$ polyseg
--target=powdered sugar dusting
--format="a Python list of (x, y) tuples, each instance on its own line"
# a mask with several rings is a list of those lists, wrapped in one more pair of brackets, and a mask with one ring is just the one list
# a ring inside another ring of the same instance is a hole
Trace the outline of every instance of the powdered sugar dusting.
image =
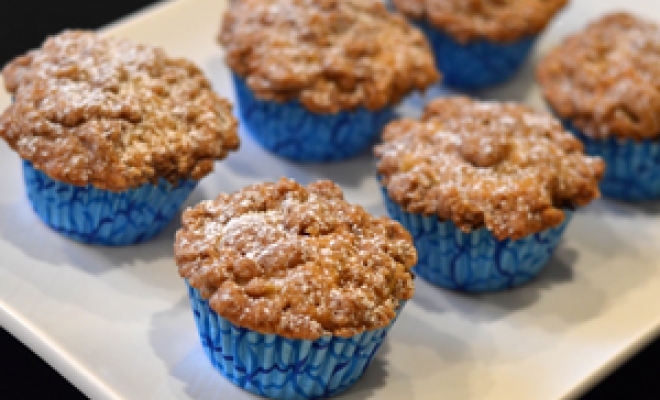
[(478, 102), (460, 97), (436, 100), (429, 104), (421, 121), (402, 120), (389, 124), (383, 135), (385, 143), (376, 148), (376, 155), (380, 158), (378, 170), (390, 196), (410, 212), (437, 215), (444, 220), (450, 220), (466, 231), (486, 226), (500, 239), (509, 238), (516, 239), (562, 223), (564, 216), (562, 209), (585, 204), (600, 195), (597, 186), (605, 168), (601, 159), (584, 156), (581, 143), (562, 128), (561, 124), (548, 114), (536, 112), (518, 104)]
[(539, 66), (538, 75), (545, 96), (554, 110), (562, 117), (570, 120), (586, 134), (596, 138), (614, 136), (638, 140), (656, 139), (660, 134), (660, 27), (656, 23), (625, 13), (613, 13), (605, 16), (590, 25), (586, 30), (568, 38), (563, 44), (546, 56)]
[(124, 39), (98, 36), (92, 32), (68, 31), (48, 39), (42, 47), (12, 61), (3, 71), (5, 85), (14, 95), (14, 102), (0, 118), (0, 134), (20, 155), (55, 179), (77, 185), (93, 184), (98, 188), (120, 191), (164, 178), (176, 183), (181, 178), (198, 179), (212, 171), (212, 160), (225, 158), (227, 152), (238, 148), (237, 121), (232, 117), (230, 104), (216, 95), (200, 70), (188, 61), (168, 58), (161, 49), (136, 44)]
[(412, 277), (409, 271), (416, 261), (416, 254), (410, 235), (397, 223), (385, 218), (373, 218), (362, 207), (346, 203), (338, 186), (323, 180), (305, 188), (290, 180), (282, 179), (278, 182), (251, 186), (230, 195), (222, 195), (213, 201), (204, 202), (184, 213), (184, 226), (177, 234), (175, 251), (180, 273), (210, 299), (213, 309), (224, 317), (239, 325), (265, 333), (275, 333), (289, 337), (312, 339), (324, 335), (351, 336), (357, 333), (385, 327), (394, 316), (399, 300), (410, 299), (413, 291)]
[(232, 2), (223, 22), (220, 40), (226, 48), (227, 63), (234, 72), (245, 78), (250, 88), (260, 99), (282, 101), (295, 99), (314, 112), (333, 113), (343, 110), (351, 110), (361, 106), (374, 111), (395, 103), (415, 89), (425, 89), (439, 78), (431, 51), (421, 31), (411, 26), (400, 16), (389, 12), (381, 2), (370, 0), (279, 0), (274, 4), (272, 0), (244, 0), (239, 2)]

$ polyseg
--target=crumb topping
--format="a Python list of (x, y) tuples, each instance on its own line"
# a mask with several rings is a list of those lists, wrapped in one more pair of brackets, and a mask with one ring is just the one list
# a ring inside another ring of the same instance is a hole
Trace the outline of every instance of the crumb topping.
[(473, 40), (484, 38), (499, 42), (510, 42), (529, 36), (537, 34), (543, 30), (555, 14), (565, 6), (568, 0), (392, 0), (396, 8), (410, 18), (418, 20), (425, 20), (435, 27), (445, 31), (457, 40), (464, 43)]
[(377, 110), (396, 103), (413, 90), (423, 90), (439, 79), (430, 48), (421, 32), (407, 23), (402, 17), (389, 12), (379, 0), (282, 0), (275, 2), (268, 0), (239, 0), (232, 2), (229, 10), (225, 16), (219, 40), (226, 47), (226, 61), (234, 72), (246, 79), (248, 85), (261, 99), (281, 102), (296, 99), (309, 110), (320, 113), (333, 113), (343, 110), (350, 110), (363, 106), (370, 110)]
[(379, 159), (378, 172), (390, 197), (409, 212), (436, 215), (442, 220), (449, 220), (466, 232), (486, 226), (500, 240), (507, 238), (515, 240), (560, 224), (564, 221), (564, 209), (586, 204), (600, 195), (598, 185), (605, 169), (601, 158), (584, 156), (582, 144), (571, 134), (564, 131), (560, 123), (547, 113), (537, 112), (519, 104), (478, 102), (464, 97), (438, 99), (429, 104), (421, 121), (406, 119), (396, 121), (387, 126), (383, 134), (384, 143), (376, 148), (375, 153)]
[(42, 47), (14, 60), (3, 69), (3, 76), (6, 88), (14, 97), (13, 103), (0, 118), (0, 135), (22, 157), (54, 179), (79, 186), (91, 184), (98, 188), (118, 192), (156, 181), (161, 177), (175, 184), (183, 178), (199, 179), (213, 171), (213, 161), (226, 157), (227, 153), (238, 148), (237, 122), (231, 114), (231, 105), (213, 92), (209, 82), (195, 65), (187, 60), (168, 58), (161, 49), (133, 43), (123, 39), (99, 36), (92, 32), (66, 31), (45, 41)]
[(563, 118), (570, 119), (574, 125), (587, 135), (596, 138), (603, 138), (611, 136), (638, 140), (659, 138), (660, 131), (660, 25), (625, 13), (615, 13), (606, 16), (588, 26), (585, 30), (566, 39), (562, 45), (555, 49), (544, 58), (538, 68), (537, 75), (544, 94), (551, 107)]
[(290, 338), (314, 340), (324, 335), (349, 337), (364, 331), (382, 328), (392, 322), (400, 301), (412, 298), (414, 286), (410, 269), (416, 262), (417, 256), (410, 234), (398, 223), (385, 217), (374, 218), (360, 206), (347, 203), (340, 188), (330, 181), (320, 181), (304, 187), (291, 180), (282, 178), (279, 182), (254, 185), (232, 194), (222, 194), (214, 200), (203, 202), (183, 213), (183, 226), (176, 234), (175, 255), (180, 274), (208, 300), (213, 310), (236, 325), (264, 333), (273, 333)]

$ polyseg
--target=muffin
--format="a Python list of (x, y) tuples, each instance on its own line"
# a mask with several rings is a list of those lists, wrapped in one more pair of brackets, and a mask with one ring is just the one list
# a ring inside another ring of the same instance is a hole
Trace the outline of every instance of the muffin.
[(232, 194), (223, 194), (184, 212), (183, 227), (176, 234), (175, 255), (180, 275), (185, 278), (202, 345), (215, 368), (230, 381), (248, 391), (271, 398), (304, 399), (330, 396), (345, 390), (362, 375), (407, 300), (413, 296), (414, 286), (410, 268), (416, 263), (416, 254), (410, 234), (398, 223), (385, 217), (373, 218), (362, 207), (345, 202), (340, 188), (328, 181), (319, 181), (305, 187), (285, 178), (276, 183), (257, 184)]
[(200, 179), (212, 171), (213, 161), (224, 158), (228, 152), (238, 148), (237, 121), (231, 116), (231, 105), (212, 91), (209, 83), (198, 68), (187, 60), (168, 58), (161, 49), (132, 43), (123, 39), (99, 36), (92, 32), (67, 31), (46, 40), (42, 47), (10, 62), (2, 72), (6, 89), (13, 95), (13, 102), (0, 117), (0, 135), (21, 158), (28, 197), (35, 211), (46, 224), (61, 234), (84, 243), (110, 245), (125, 245), (144, 241), (152, 237), (165, 227)]
[(607, 166), (601, 188), (604, 195), (629, 201), (660, 199), (660, 68), (660, 27), (654, 23), (625, 13), (613, 13), (605, 16), (590, 25), (582, 32), (571, 36), (544, 58), (538, 68), (537, 75), (545, 97), (551, 108), (585, 145), (587, 153), (600, 156), (605, 160)]
[(384, 143), (374, 149), (378, 160), (378, 173), (388, 211), (393, 218), (401, 222), (413, 235), (420, 259), (414, 270), (418, 275), (441, 287), (471, 292), (490, 291), (515, 287), (528, 281), (538, 274), (553, 252), (576, 207), (586, 204), (599, 196), (598, 181), (602, 178), (604, 163), (599, 158), (584, 156), (582, 144), (549, 114), (537, 112), (519, 104), (478, 102), (462, 97), (436, 99), (428, 105), (420, 121), (405, 119), (393, 122), (386, 127), (383, 136)]
[(370, 145), (393, 115), (393, 106), (413, 90), (426, 88), (439, 79), (430, 49), (422, 33), (399, 16), (389, 13), (381, 2), (376, 0), (281, 0), (275, 4), (269, 0), (239, 0), (232, 2), (225, 16), (219, 39), (226, 51), (226, 62), (232, 71), (241, 120), (256, 140), (269, 151), (288, 159), (306, 162), (319, 162), (346, 159), (359, 153)]
[(394, 7), (412, 20), (426, 33), (435, 54), (437, 65), (444, 75), (444, 83), (448, 86), (460, 89), (479, 89), (502, 82), (512, 77), (526, 59), (539, 34), (558, 11), (567, 4), (566, 0), (393, 0)]

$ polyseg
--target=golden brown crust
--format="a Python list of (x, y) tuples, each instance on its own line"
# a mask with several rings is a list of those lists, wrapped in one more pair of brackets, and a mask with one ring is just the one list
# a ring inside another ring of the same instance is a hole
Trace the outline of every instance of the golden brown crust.
[(486, 226), (500, 240), (507, 238), (515, 240), (560, 224), (564, 219), (563, 209), (586, 204), (599, 196), (598, 183), (603, 176), (604, 164), (600, 158), (584, 156), (582, 144), (562, 127), (551, 115), (535, 111), (518, 104), (477, 102), (463, 97), (437, 99), (428, 105), (421, 121), (407, 119), (396, 121), (387, 126), (383, 134), (384, 144), (376, 147), (375, 153), (379, 159), (378, 172), (391, 198), (409, 212), (436, 215), (442, 220), (450, 220), (466, 232)]
[(349, 337), (367, 330), (374, 330), (387, 326), (395, 316), (400, 301), (411, 299), (414, 289), (410, 268), (416, 263), (417, 256), (410, 234), (396, 222), (385, 217), (373, 218), (362, 207), (344, 202), (341, 189), (329, 181), (320, 181), (304, 187), (290, 180), (282, 179), (278, 182), (254, 185), (232, 194), (222, 194), (214, 200), (203, 202), (184, 212), (182, 229), (176, 234), (175, 255), (180, 275), (209, 299), (213, 310), (236, 325), (264, 333), (273, 333), (296, 339), (315, 339), (323, 335)]
[(197, 67), (185, 60), (168, 58), (161, 49), (135, 44), (123, 39), (100, 37), (91, 32), (68, 31), (47, 40), (42, 47), (14, 60), (3, 69), (3, 76), (6, 88), (14, 97), (14, 102), (0, 118), (0, 134), (19, 155), (56, 180), (80, 186), (91, 184), (98, 188), (118, 192), (156, 181), (161, 177), (175, 184), (182, 178), (200, 179), (213, 170), (213, 161), (226, 157), (228, 151), (238, 149), (237, 122), (231, 114), (231, 105), (213, 92), (208, 81)]
[(543, 30), (556, 13), (564, 7), (569, 0), (392, 0), (396, 8), (411, 19), (424, 20), (452, 36), (457, 40), (463, 43), (473, 40), (485, 38), (497, 42), (510, 42), (529, 36), (537, 34)]
[(588, 26), (586, 30), (567, 38), (562, 45), (552, 51), (542, 60), (536, 73), (545, 97), (555, 112), (563, 118), (571, 120), (573, 124), (587, 135), (596, 138), (613, 136), (624, 139), (654, 139), (660, 137), (660, 26), (627, 13), (615, 13), (606, 16)]
[(377, 110), (397, 102), (404, 96), (416, 89), (423, 90), (439, 79), (432, 53), (422, 33), (408, 24), (402, 17), (389, 13), (379, 0), (281, 0), (275, 3), (270, 0), (237, 0), (232, 3), (225, 17), (219, 40), (226, 48), (226, 61), (233, 71), (247, 80), (248, 87), (261, 99), (281, 102), (296, 99), (312, 112), (333, 113), (343, 110), (350, 110), (363, 106), (370, 110)]

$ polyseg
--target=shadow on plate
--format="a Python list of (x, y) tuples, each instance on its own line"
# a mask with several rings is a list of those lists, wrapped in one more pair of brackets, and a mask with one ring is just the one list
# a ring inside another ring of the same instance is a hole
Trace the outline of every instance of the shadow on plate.
[(538, 299), (540, 291), (555, 285), (570, 282), (573, 277), (572, 266), (577, 259), (577, 253), (573, 250), (560, 246), (552, 257), (536, 278), (524, 285), (516, 288), (490, 293), (482, 293), (470, 294), (443, 288), (432, 284), (419, 277), (416, 281), (417, 286), (424, 288), (416, 293), (413, 301), (418, 305), (428, 311), (436, 313), (448, 312), (447, 306), (436, 300), (439, 293), (457, 300), (456, 304), (470, 308), (481, 302), (489, 302), (501, 300), (504, 306), (511, 311), (527, 308)]
[(375, 177), (375, 161), (371, 153), (371, 149), (367, 149), (359, 155), (350, 159), (339, 162), (321, 163), (299, 163), (284, 159), (268, 152), (255, 142), (245, 130), (241, 129), (241, 153), (236, 156), (231, 156), (223, 162), (222, 167), (231, 171), (233, 175), (240, 177), (244, 182), (257, 183), (267, 181), (275, 181), (283, 176), (293, 179), (302, 184), (306, 184), (321, 179), (329, 179), (343, 187), (359, 187), (365, 179), (371, 179)]
[[(3, 222), (0, 226), (0, 234), (6, 242), (21, 250), (24, 254), (30, 258), (54, 265), (73, 265), (88, 273), (95, 274), (101, 274), (109, 269), (133, 265), (137, 262), (150, 262), (166, 257), (172, 257), (172, 245), (175, 232), (180, 226), (181, 210), (157, 236), (146, 242), (128, 246), (112, 247), (84, 244), (60, 235), (48, 227), (33, 213), (28, 204), (23, 205), (0, 206), (0, 217)], [(197, 196), (192, 196), (187, 203), (202, 200)]]
[(339, 396), (344, 399), (361, 399), (373, 397), (378, 389), (386, 385), (389, 378), (387, 354), (390, 354), (390, 337), (388, 337), (381, 346), (363, 376), (353, 385)]
[(594, 212), (611, 213), (617, 213), (615, 214), (631, 217), (639, 216), (650, 217), (655, 217), (660, 216), (660, 201), (627, 202), (608, 198), (604, 198), (599, 201), (599, 206), (590, 208), (590, 211)]
[[(246, 393), (226, 380), (212, 367), (200, 343), (189, 302), (185, 292), (185, 286), (183, 281), (179, 282), (182, 295), (179, 301), (173, 304), (171, 308), (152, 314), (149, 329), (149, 342), (155, 354), (163, 363), (168, 372), (174, 379), (167, 382), (165, 387), (159, 388), (155, 398), (222, 399), (226, 398), (237, 399)], [(254, 398), (247, 395), (243, 398)]]
[[(173, 243), (176, 230), (180, 227), (181, 211), (176, 215), (164, 230), (151, 240), (140, 244), (118, 247), (109, 247), (83, 244), (69, 239), (52, 230), (39, 219), (26, 201), (9, 205), (0, 205), (0, 236), (3, 242), (18, 249), (25, 256), (16, 260), (22, 265), (12, 265), (12, 272), (31, 282), (42, 282), (30, 278), (30, 274), (43, 270), (43, 266), (35, 268), (37, 264), (47, 265), (49, 269), (72, 268), (90, 275), (99, 276), (121, 269), (125, 273), (151, 286), (169, 289), (173, 283), (170, 274), (160, 272), (165, 264), (172, 269), (172, 275), (176, 275), (176, 268), (173, 262)], [(205, 199), (204, 191), (197, 188), (185, 203), (184, 208)], [(112, 287), (121, 292), (132, 293), (130, 288), (125, 290), (119, 284)], [(111, 285), (111, 282), (100, 280), (106, 284)], [(47, 287), (41, 289), (48, 291)]]
[[(358, 382), (352, 390), (346, 394), (349, 399), (380, 398), (382, 391), (376, 390), (385, 385), (388, 398), (405, 399), (411, 395), (414, 386), (418, 392), (430, 393), (429, 386), (444, 385), (451, 381), (451, 397), (463, 399), (471, 398), (474, 376), (466, 366), (475, 363), (467, 339), (450, 333), (452, 327), (439, 325), (440, 321), (421, 317), (412, 310), (404, 310), (389, 336), (386, 346), (376, 357), (376, 361), (382, 359), (382, 368), (387, 372), (382, 375), (378, 369), (368, 369), (362, 381)], [(386, 378), (382, 385), (372, 384), (372, 373)]]
[[(562, 244), (556, 251), (552, 258), (536, 278), (525, 285), (509, 290), (484, 294), (467, 294), (440, 288), (425, 282), (418, 284), (419, 289), (413, 301), (426, 311), (437, 313), (452, 313), (463, 319), (479, 322), (489, 323), (513, 317), (516, 313), (528, 310), (534, 313), (535, 324), (544, 323), (540, 328), (551, 330), (558, 330), (570, 328), (574, 324), (586, 321), (596, 317), (602, 310), (607, 300), (606, 296), (597, 289), (584, 282), (578, 287), (580, 293), (569, 294), (576, 289), (574, 269), (578, 259), (577, 251)], [(554, 307), (552, 296), (546, 294), (565, 292), (578, 300), (570, 307)]]
[[(485, 100), (502, 102), (506, 101), (522, 103), (528, 102), (535, 87), (535, 71), (538, 60), (534, 57), (530, 56), (512, 78), (493, 87), (481, 90), (473, 93), (475, 97)], [(531, 104), (534, 106), (540, 106), (543, 104)]]
[(646, 202), (633, 205), (636, 209), (645, 214), (651, 216), (660, 216), (660, 202), (656, 201), (648, 201), (650, 202)]
[(365, 179), (375, 179), (376, 171), (376, 162), (371, 152), (371, 149), (367, 149), (358, 156), (345, 161), (339, 162), (320, 164), (291, 164), (287, 171), (288, 176), (300, 182), (308, 183), (320, 179), (329, 179), (344, 188), (350, 187), (357, 188), (361, 186)]

